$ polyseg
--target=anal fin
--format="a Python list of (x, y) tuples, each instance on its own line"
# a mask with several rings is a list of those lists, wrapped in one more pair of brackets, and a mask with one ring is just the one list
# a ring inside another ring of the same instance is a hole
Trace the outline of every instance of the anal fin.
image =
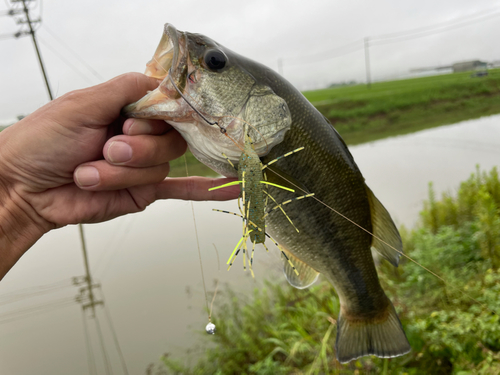
[(304, 262), (299, 259), (287, 251), (286, 254), (289, 259), (293, 264), (296, 270), (293, 269), (288, 260), (284, 259), (284, 273), (287, 280), (293, 287), (300, 289), (304, 289), (310, 286), (318, 279), (319, 273)]
[[(371, 190), (365, 185), (370, 206), (373, 232), (374, 235), (372, 243), (372, 247), (383, 257), (396, 267), (398, 266), (399, 261), (402, 251), (402, 241), (398, 231), (390, 215), (380, 201), (376, 198)], [(384, 242), (380, 241), (381, 238)]]

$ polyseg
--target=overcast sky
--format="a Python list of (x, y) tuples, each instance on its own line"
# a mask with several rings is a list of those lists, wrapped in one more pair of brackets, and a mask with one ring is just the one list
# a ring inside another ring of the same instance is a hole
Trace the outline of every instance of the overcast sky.
[[(462, 27), (449, 30), (419, 38), (370, 47), (373, 79), (378, 80), (406, 76), (411, 68), (449, 64), (469, 59), (500, 60), (500, 18), (493, 15), (494, 11), (500, 11), (500, 0), (381, 0), (377, 1), (289, 0), (220, 0), (216, 1), (104, 0), (69, 1), (65, 0), (36, 0), (31, 2), (33, 19), (41, 16), (42, 22), (37, 32), (43, 57), (54, 94), (58, 96), (72, 90), (96, 84), (115, 76), (128, 71), (143, 71), (146, 63), (152, 55), (160, 39), (164, 22), (173, 23), (179, 30), (202, 33), (239, 53), (278, 70), (278, 59), (282, 58), (284, 76), (302, 90), (325, 86), (330, 83), (353, 80), (365, 81), (363, 38), (421, 28), (472, 16), (479, 13), (484, 16), (484, 20)], [(46, 103), (48, 98), (30, 36), (6, 39), (1, 36), (20, 30), (14, 17), (0, 16), (0, 124), (5, 124), (18, 115), (27, 114)], [(352, 42), (351, 53), (335, 58), (336, 48)], [(0, 5), (0, 15), (7, 10), (11, 0), (4, 0)], [(63, 44), (70, 46), (82, 59), (76, 57)], [(97, 72), (97, 76), (88, 69), (85, 63)], [(69, 66), (63, 59), (71, 63), (74, 67)]]

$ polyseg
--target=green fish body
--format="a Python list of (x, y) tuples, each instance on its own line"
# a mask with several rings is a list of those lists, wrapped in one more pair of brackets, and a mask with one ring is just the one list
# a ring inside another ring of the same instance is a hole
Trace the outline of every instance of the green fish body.
[(163, 80), (158, 89), (125, 108), (124, 113), (131, 117), (164, 119), (182, 134), (194, 155), (209, 167), (226, 176), (235, 176), (235, 172), (222, 154), (227, 155), (235, 164), (247, 162), (239, 159), (244, 141), (244, 124), (251, 124), (250, 135), (254, 142), (253, 148), (264, 164), (298, 147), (306, 147), (299, 155), (282, 159), (265, 169), (269, 182), (294, 189), (296, 193), (270, 188), (270, 192), (278, 203), (306, 193), (314, 193), (316, 199), (309, 198), (286, 206), (286, 212), (300, 232), (296, 231), (282, 212), (268, 205), (266, 221), (267, 229), (289, 255), (299, 275), (291, 269), (290, 262), (284, 261), (284, 272), (289, 282), (295, 287), (304, 288), (312, 284), (320, 272), (330, 281), (339, 296), (341, 309), (338, 319), (336, 354), (339, 362), (347, 362), (365, 355), (375, 355), (381, 357), (394, 357), (410, 352), (410, 347), (393, 306), (380, 285), (371, 251), (371, 247), (397, 267), (402, 247), (400, 236), (389, 214), (367, 186), (353, 158), (342, 139), (331, 124), (287, 81), (269, 68), (235, 53), (204, 36), (177, 31), (172, 25), (167, 24), (161, 41), (145, 73)]

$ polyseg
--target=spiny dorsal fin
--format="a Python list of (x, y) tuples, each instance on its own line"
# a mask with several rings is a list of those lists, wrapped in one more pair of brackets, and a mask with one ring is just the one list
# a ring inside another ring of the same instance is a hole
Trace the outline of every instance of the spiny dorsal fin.
[(318, 279), (319, 273), (302, 261), (297, 258), (287, 251), (286, 253), (288, 257), (293, 264), (298, 273), (298, 276), (288, 261), (284, 258), (284, 273), (288, 282), (294, 287), (300, 289), (304, 289), (310, 286)]
[(402, 242), (398, 231), (392, 219), (386, 209), (374, 195), (372, 191), (365, 185), (371, 210), (371, 214), (373, 233), (376, 237), (373, 237), (372, 246), (378, 253), (396, 267), (398, 266), (399, 260), (401, 254), (376, 238), (380, 238), (396, 249), (402, 252)]

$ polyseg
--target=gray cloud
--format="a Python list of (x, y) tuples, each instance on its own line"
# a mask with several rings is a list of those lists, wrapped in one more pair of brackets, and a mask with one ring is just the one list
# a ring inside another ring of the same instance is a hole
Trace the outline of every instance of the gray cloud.
[[(500, 1), (432, 0), (330, 1), (324, 0), (294, 1), (276, 0), (235, 1), (221, 0), (215, 3), (195, 0), (178, 2), (154, 0), (141, 2), (126, 0), (101, 1), (97, 0), (78, 1), (44, 0), (42, 14), (43, 23), (38, 31), (42, 51), (52, 87), (57, 96), (99, 82), (82, 64), (53, 38), (49, 30), (55, 33), (106, 79), (128, 71), (142, 71), (157, 45), (165, 22), (173, 23), (178, 29), (205, 34), (241, 54), (262, 62), (276, 70), (278, 58), (284, 58), (284, 76), (301, 89), (320, 87), (332, 82), (351, 80), (363, 81), (365, 76), (363, 49), (341, 57), (329, 59), (327, 51), (356, 40), (362, 46), (361, 40), (365, 37), (429, 26), (489, 9), (500, 8)], [(370, 48), (374, 79), (394, 78), (406, 75), (411, 68), (436, 65), (477, 58), (487, 60), (500, 59), (497, 37), (500, 33), (500, 16), (458, 29), (403, 42)], [(19, 114), (27, 114), (48, 101), (33, 47), (28, 36), (20, 39), (0, 40), (0, 101), (0, 123)], [(18, 30), (13, 20), (3, 15), (0, 25), (0, 35)], [(61, 54), (83, 73), (86, 78), (64, 63), (49, 47)], [(40, 9), (34, 9), (35, 16)]]

